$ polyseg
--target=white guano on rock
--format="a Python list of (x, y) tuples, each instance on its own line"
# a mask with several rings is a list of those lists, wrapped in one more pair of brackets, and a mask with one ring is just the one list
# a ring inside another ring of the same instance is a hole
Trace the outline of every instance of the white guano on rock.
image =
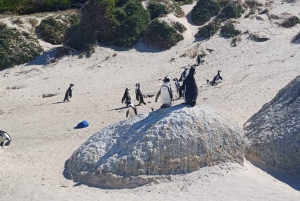
[(257, 157), (271, 167), (279, 168), (295, 176), (300, 176), (300, 76), (298, 76), (287, 85), (287, 86), (280, 90), (278, 94), (268, 103), (263, 106), (261, 110), (251, 117), (244, 125), (246, 141), (246, 157), (250, 160), (257, 159)]
[(202, 106), (188, 107), (185, 105), (178, 105), (176, 106), (157, 110), (148, 114), (142, 114), (107, 127), (92, 136), (77, 150), (73, 154), (70, 159), (66, 161), (65, 168), (65, 176), (75, 181), (94, 186), (109, 188), (131, 188), (143, 185), (156, 179), (165, 178), (172, 174), (185, 174), (199, 169), (202, 167), (228, 162), (234, 162), (243, 165), (245, 143), (242, 129), (225, 117), (208, 107)]

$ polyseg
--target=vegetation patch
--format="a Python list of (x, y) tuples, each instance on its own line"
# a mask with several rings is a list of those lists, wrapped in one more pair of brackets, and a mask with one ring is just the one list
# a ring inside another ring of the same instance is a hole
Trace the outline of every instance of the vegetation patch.
[(179, 32), (180, 33), (182, 33), (186, 31), (187, 29), (182, 23), (178, 22), (172, 22), (171, 24), (173, 28)]
[(247, 15), (246, 14), (244, 18), (247, 18), (256, 13), (255, 12), (252, 8), (249, 13)]
[(256, 0), (246, 0), (245, 3), (245, 7), (248, 7), (252, 9), (263, 6), (263, 4)]
[(236, 47), (237, 46), (237, 42), (240, 42), (241, 40), (241, 38), (239, 37), (234, 37), (231, 41), (231, 45), (232, 47)]
[(235, 29), (234, 25), (232, 21), (230, 21), (226, 23), (221, 29), (220, 34), (221, 36), (226, 38), (230, 38), (240, 35), (241, 31)]
[(184, 39), (182, 35), (177, 33), (177, 32), (174, 28), (169, 25), (164, 21), (160, 22), (158, 19), (154, 19), (150, 24), (145, 31), (143, 35), (143, 42), (144, 42), (148, 45), (155, 47), (159, 49), (168, 49), (175, 45), (180, 41)]
[(281, 27), (282, 26), (286, 28), (290, 28), (295, 26), (295, 25), (300, 23), (300, 19), (296, 16), (292, 16), (294, 17), (291, 17), (285, 20), (281, 23)]
[(193, 8), (191, 12), (191, 19), (194, 24), (198, 25), (202, 25), (209, 21), (211, 17), (212, 17), (218, 14), (218, 13), (221, 9), (221, 5), (213, 0), (199, 0), (195, 6)]
[(185, 14), (181, 7), (179, 6), (182, 4), (174, 2), (172, 3), (174, 4), (170, 5), (170, 8), (169, 8), (172, 13), (173, 11), (173, 13), (176, 17), (181, 18), (185, 16)]
[(70, 9), (73, 4), (84, 3), (88, 1), (89, 0), (0, 0), (0, 13), (8, 12), (12, 12), (18, 14), (29, 14), (41, 12), (48, 12), (61, 10)]
[(16, 28), (8, 28), (6, 24), (0, 22), (0, 70), (10, 67), (28, 62), (33, 59), (40, 54), (43, 50), (39, 44), (38, 39), (26, 32), (17, 30)]
[(161, 3), (152, 1), (150, 2), (149, 3), (147, 7), (148, 12), (149, 10), (150, 16), (152, 20), (166, 14), (170, 14), (169, 13), (167, 6)]
[(64, 39), (64, 35), (68, 27), (78, 24), (79, 20), (79, 16), (77, 14), (73, 14), (61, 17), (63, 16), (56, 17), (56, 18), (52, 16), (42, 20), (39, 26), (39, 29), (41, 37), (44, 41), (48, 42), (54, 45), (61, 44), (63, 43)]
[(225, 5), (225, 6), (222, 10), (220, 14), (220, 18), (226, 19), (233, 18), (240, 18), (244, 12), (244, 10), (242, 6), (239, 2), (230, 2)]
[(132, 47), (138, 40), (140, 35), (146, 28), (150, 21), (150, 16), (148, 11), (144, 9), (140, 2), (129, 1), (125, 6), (116, 8), (114, 0), (94, 0), (88, 2), (81, 10), (81, 19), (79, 25), (68, 29), (65, 36), (65, 44), (76, 49), (81, 50), (98, 41), (107, 44), (113, 44), (122, 47)]
[(214, 21), (213, 21), (206, 25), (200, 28), (196, 35), (195, 36), (195, 37), (200, 38), (206, 38), (204, 39), (212, 37), (220, 28), (221, 26), (221, 20), (216, 20)]

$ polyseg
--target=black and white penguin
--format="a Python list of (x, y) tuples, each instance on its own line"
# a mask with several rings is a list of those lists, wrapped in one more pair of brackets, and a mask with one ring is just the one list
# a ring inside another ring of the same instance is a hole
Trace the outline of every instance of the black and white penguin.
[(126, 117), (129, 117), (127, 116), (132, 117), (133, 117), (137, 115), (137, 110), (133, 103), (130, 101), (128, 101), (127, 105), (128, 109), (126, 113)]
[(196, 60), (198, 61), (196, 61), (198, 66), (201, 64), (203, 64), (204, 60), (202, 58), (201, 60), (201, 55), (199, 53)]
[(198, 65), (194, 65), (189, 69), (188, 70), (182, 78), (184, 89), (184, 95), (185, 103), (189, 105), (194, 106), (196, 105), (196, 102), (198, 94), (198, 89), (194, 75), (196, 70), (196, 66)]
[(69, 98), (72, 98), (72, 92), (74, 84), (70, 84), (70, 85), (65, 94), (65, 96), (63, 102), (68, 101), (69, 103)]
[(122, 99), (121, 102), (123, 103), (124, 101), (127, 106), (128, 106), (129, 100), (131, 103), (131, 97), (129, 93), (130, 88), (126, 88)]
[(155, 101), (156, 103), (158, 98), (160, 95), (162, 100), (162, 104), (161, 108), (165, 108), (171, 106), (173, 100), (173, 96), (171, 87), (170, 82), (170, 77), (166, 76), (163, 81), (163, 83), (158, 92), (155, 99)]
[(136, 100), (139, 101), (139, 105), (138, 103), (139, 106), (142, 102), (145, 106), (147, 104), (144, 102), (144, 98), (142, 93), (140, 89), (140, 84), (138, 83), (135, 85), (136, 87), (135, 91), (136, 95)]
[[(175, 83), (175, 85), (177, 93), (178, 95), (180, 92), (180, 87), (181, 87), (178, 79), (176, 78), (173, 79), (173, 80)], [(181, 97), (181, 96), (180, 95), (180, 97)]]
[(0, 146), (5, 149), (9, 146), (12, 140), (9, 134), (4, 131), (0, 130)]
[(220, 74), (221, 70), (218, 70), (218, 72), (216, 76), (215, 76), (211, 82), (208, 80), (207, 79), (207, 84), (211, 84), (211, 86), (217, 85), (217, 82), (219, 79), (222, 80), (222, 78)]

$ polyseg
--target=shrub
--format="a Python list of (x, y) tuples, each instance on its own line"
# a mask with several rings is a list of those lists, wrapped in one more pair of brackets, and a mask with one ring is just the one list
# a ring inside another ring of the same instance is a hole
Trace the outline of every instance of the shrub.
[(237, 18), (241, 17), (244, 12), (244, 11), (241, 5), (237, 2), (231, 2), (227, 4), (222, 10), (220, 14), (220, 17), (223, 18), (227, 19), (232, 18)]
[(213, 36), (220, 28), (221, 24), (221, 20), (215, 20), (217, 21), (213, 21), (199, 29), (198, 33), (194, 36), (196, 37), (203, 38), (209, 38)]
[(221, 9), (221, 6), (216, 2), (212, 0), (199, 0), (195, 6), (193, 8), (191, 12), (191, 21), (197, 25), (202, 25), (209, 21), (211, 17), (212, 17), (218, 14), (218, 13)]
[(180, 18), (185, 16), (185, 14), (181, 7), (179, 6), (181, 5), (175, 2), (173, 2), (173, 3), (170, 7), (170, 11), (173, 12), (176, 17)]
[(232, 47), (236, 47), (238, 45), (236, 43), (242, 40), (241, 39), (240, 37), (234, 37), (231, 41), (231, 45)]
[(30, 14), (40, 12), (47, 12), (60, 10), (64, 10), (70, 8), (72, 4), (83, 3), (87, 2), (89, 0), (0, 0), (0, 13), (7, 12), (13, 12), (19, 14)]
[(23, 32), (20, 31), (15, 28), (8, 28), (6, 24), (2, 23), (0, 23), (0, 69), (3, 69), (28, 62), (37, 56), (42, 52), (42, 49), (37, 39), (28, 33), (23, 31)]
[(117, 14), (115, 15), (115, 19), (117, 22), (116, 33), (116, 37), (117, 39), (114, 44), (121, 47), (126, 46), (133, 46), (137, 41), (139, 36), (145, 29), (149, 23), (150, 21), (150, 16), (148, 11), (144, 9), (144, 8), (140, 2), (136, 2), (130, 1), (125, 5), (124, 9), (117, 9)]
[(168, 14), (169, 12), (167, 6), (163, 4), (156, 2), (150, 2), (147, 7), (147, 8), (150, 13), (151, 19), (154, 19), (160, 17), (161, 15)]
[(252, 8), (249, 13), (247, 15), (246, 14), (244, 18), (247, 18), (252, 15), (256, 13), (255, 12)]
[(12, 20), (13, 24), (21, 25), (25, 23), (19, 18), (16, 18)]
[(236, 30), (232, 21), (227, 22), (221, 29), (220, 34), (223, 37), (229, 38), (234, 37), (240, 34), (241, 32), (238, 30)]
[(171, 23), (173, 28), (181, 33), (185, 32), (187, 29), (182, 23), (178, 22), (173, 22)]
[(285, 20), (281, 23), (281, 27), (282, 26), (286, 28), (290, 28), (295, 26), (295, 25), (300, 23), (300, 19), (296, 16), (292, 16), (294, 17), (291, 17)]
[(256, 0), (246, 0), (245, 3), (246, 5), (252, 9), (254, 9), (254, 8), (263, 6), (264, 5)]
[(145, 31), (143, 35), (143, 42), (144, 42), (148, 45), (161, 49), (168, 49), (175, 45), (180, 41), (184, 39), (182, 35), (178, 34), (176, 30), (172, 27), (168, 25), (165, 21), (160, 22), (157, 18), (150, 23), (150, 24)]
[(55, 45), (64, 43), (63, 42), (63, 40), (64, 34), (67, 28), (64, 23), (61, 22), (56, 20), (52, 17), (48, 17), (48, 18), (42, 20), (39, 26), (39, 29), (41, 37), (44, 41), (48, 42)]

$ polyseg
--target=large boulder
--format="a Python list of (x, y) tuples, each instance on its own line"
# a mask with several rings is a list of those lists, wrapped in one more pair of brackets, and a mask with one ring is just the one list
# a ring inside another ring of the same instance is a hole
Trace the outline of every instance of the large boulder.
[(244, 125), (245, 134), (247, 143), (246, 148), (246, 156), (250, 159), (257, 159), (257, 157), (263, 161), (269, 166), (282, 169), (291, 174), (300, 176), (300, 76), (298, 76), (285, 87), (279, 91), (279, 92), (271, 102), (265, 104), (261, 110), (250, 118)]
[(207, 107), (202, 106), (190, 107), (183, 105), (176, 106), (157, 110), (148, 114), (142, 114), (107, 127), (92, 136), (77, 150), (73, 154), (70, 159), (66, 161), (65, 168), (65, 176), (75, 181), (94, 186), (109, 188), (131, 188), (142, 185), (171, 174), (183, 174), (197, 170), (202, 167), (228, 162), (234, 162), (243, 165), (244, 155), (244, 138), (242, 129), (222, 115)]

